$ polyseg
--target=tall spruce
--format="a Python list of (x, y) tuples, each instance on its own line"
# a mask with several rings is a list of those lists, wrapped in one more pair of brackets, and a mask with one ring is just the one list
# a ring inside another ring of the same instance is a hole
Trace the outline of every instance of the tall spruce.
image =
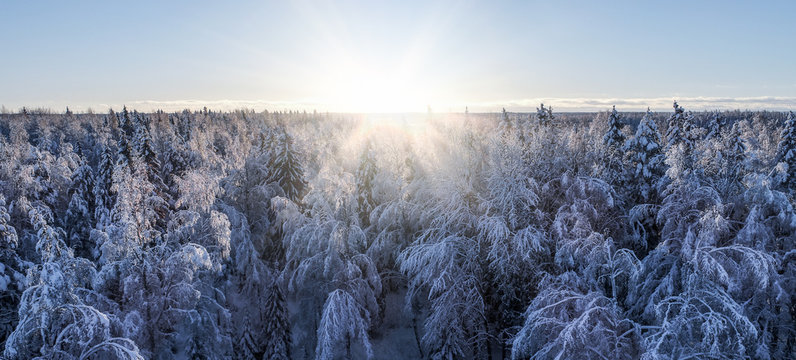
[(624, 172), (622, 154), (622, 148), (626, 141), (625, 137), (621, 130), (621, 116), (616, 110), (614, 105), (609, 115), (608, 124), (608, 129), (603, 137), (603, 143), (605, 151), (603, 162), (603, 175), (606, 181), (616, 186), (623, 183), (622, 177)]
[(627, 141), (623, 149), (627, 155), (631, 174), (636, 180), (633, 186), (635, 188), (634, 193), (638, 194), (640, 202), (650, 202), (657, 199), (657, 189), (659, 180), (665, 172), (664, 156), (660, 144), (659, 146), (660, 138), (657, 127), (653, 118), (652, 112), (648, 109), (646, 113), (640, 122), (636, 131), (635, 136)]
[(787, 170), (785, 171), (783, 181), (784, 186), (792, 190), (796, 190), (796, 120), (792, 111), (790, 111), (785, 121), (783, 130), (781, 132), (781, 140), (778, 145), (778, 162), (786, 165)]
[(95, 202), (93, 196), (93, 189), (94, 187), (91, 167), (87, 164), (85, 160), (81, 160), (81, 165), (73, 174), (72, 179), (72, 183), (68, 194), (70, 198), (63, 225), (67, 233), (67, 242), (69, 246), (75, 250), (75, 255), (91, 259), (91, 251), (94, 247), (90, 242), (89, 237), (91, 229), (95, 226), (94, 215), (94, 208)]
[(273, 149), (271, 172), (269, 182), (277, 182), (288, 198), (295, 202), (300, 201), (303, 195), (306, 184), (304, 177), (304, 172), (299, 151), (292, 136), (288, 133), (286, 128), (282, 126), (281, 130), (276, 137), (276, 145)]

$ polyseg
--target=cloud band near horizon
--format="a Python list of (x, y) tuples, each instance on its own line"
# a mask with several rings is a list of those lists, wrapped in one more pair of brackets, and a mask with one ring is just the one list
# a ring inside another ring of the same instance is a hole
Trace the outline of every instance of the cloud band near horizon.
[[(452, 104), (428, 104), (434, 112), (463, 112), (466, 107), (471, 112), (497, 112), (503, 109), (513, 112), (525, 112), (534, 111), (542, 103), (553, 107), (554, 111), (567, 112), (594, 112), (607, 110), (615, 105), (618, 111), (625, 112), (645, 111), (647, 107), (654, 111), (670, 111), (674, 100), (688, 110), (697, 111), (724, 110), (751, 110), (790, 111), (796, 109), (796, 97), (765, 96), (753, 97), (673, 97), (637, 98), (528, 98)], [(205, 108), (226, 111), (240, 109), (279, 111), (309, 111), (351, 113), (362, 112), (355, 109), (345, 109), (329, 103), (311, 100), (293, 101), (237, 100), (228, 99), (218, 100), (206, 100), (190, 99), (188, 100), (138, 100), (112, 104), (104, 103), (91, 104), (78, 102), (58, 101), (30, 104), (1, 105), (7, 111), (17, 111), (24, 106), (28, 108), (44, 108), (59, 112), (67, 107), (76, 112), (84, 112), (91, 108), (94, 112), (103, 112), (109, 109), (120, 109), (124, 106), (141, 111), (152, 111), (161, 110), (171, 112), (186, 109), (195, 110)], [(403, 112), (425, 112), (428, 108), (422, 107), (415, 109), (407, 109)]]

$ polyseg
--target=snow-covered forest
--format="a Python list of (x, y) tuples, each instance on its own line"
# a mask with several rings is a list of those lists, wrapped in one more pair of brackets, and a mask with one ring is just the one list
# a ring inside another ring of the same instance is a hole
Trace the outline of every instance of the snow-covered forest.
[(616, 109), (595, 113), (557, 113), (543, 104), (536, 113), (481, 113), (384, 115), (235, 111), (138, 112), (124, 108), (102, 114), (53, 113), (27, 110), (0, 116), (0, 339), (6, 359), (385, 359), (408, 358), (453, 359), (793, 359), (796, 352), (796, 212), (796, 121), (792, 112), (690, 112), (676, 103), (670, 112), (631, 113)]

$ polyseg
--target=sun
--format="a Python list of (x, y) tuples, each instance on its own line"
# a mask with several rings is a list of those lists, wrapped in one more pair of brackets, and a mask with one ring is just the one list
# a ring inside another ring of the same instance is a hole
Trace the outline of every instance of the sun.
[(330, 92), (328, 102), (343, 112), (379, 113), (423, 112), (427, 104), (423, 96), (422, 82), (401, 71), (382, 68), (375, 68), (358, 64), (337, 67), (335, 76), (329, 87)]

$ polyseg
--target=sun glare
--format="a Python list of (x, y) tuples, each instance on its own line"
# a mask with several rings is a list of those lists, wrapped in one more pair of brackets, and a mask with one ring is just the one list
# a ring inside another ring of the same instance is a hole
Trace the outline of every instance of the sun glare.
[(348, 112), (377, 113), (424, 112), (429, 100), (424, 99), (423, 90), (418, 87), (423, 83), (400, 71), (391, 72), (385, 69), (372, 69), (358, 65), (337, 66), (338, 73), (334, 74), (332, 82), (328, 88), (330, 92), (328, 103), (336, 107), (338, 111)]

